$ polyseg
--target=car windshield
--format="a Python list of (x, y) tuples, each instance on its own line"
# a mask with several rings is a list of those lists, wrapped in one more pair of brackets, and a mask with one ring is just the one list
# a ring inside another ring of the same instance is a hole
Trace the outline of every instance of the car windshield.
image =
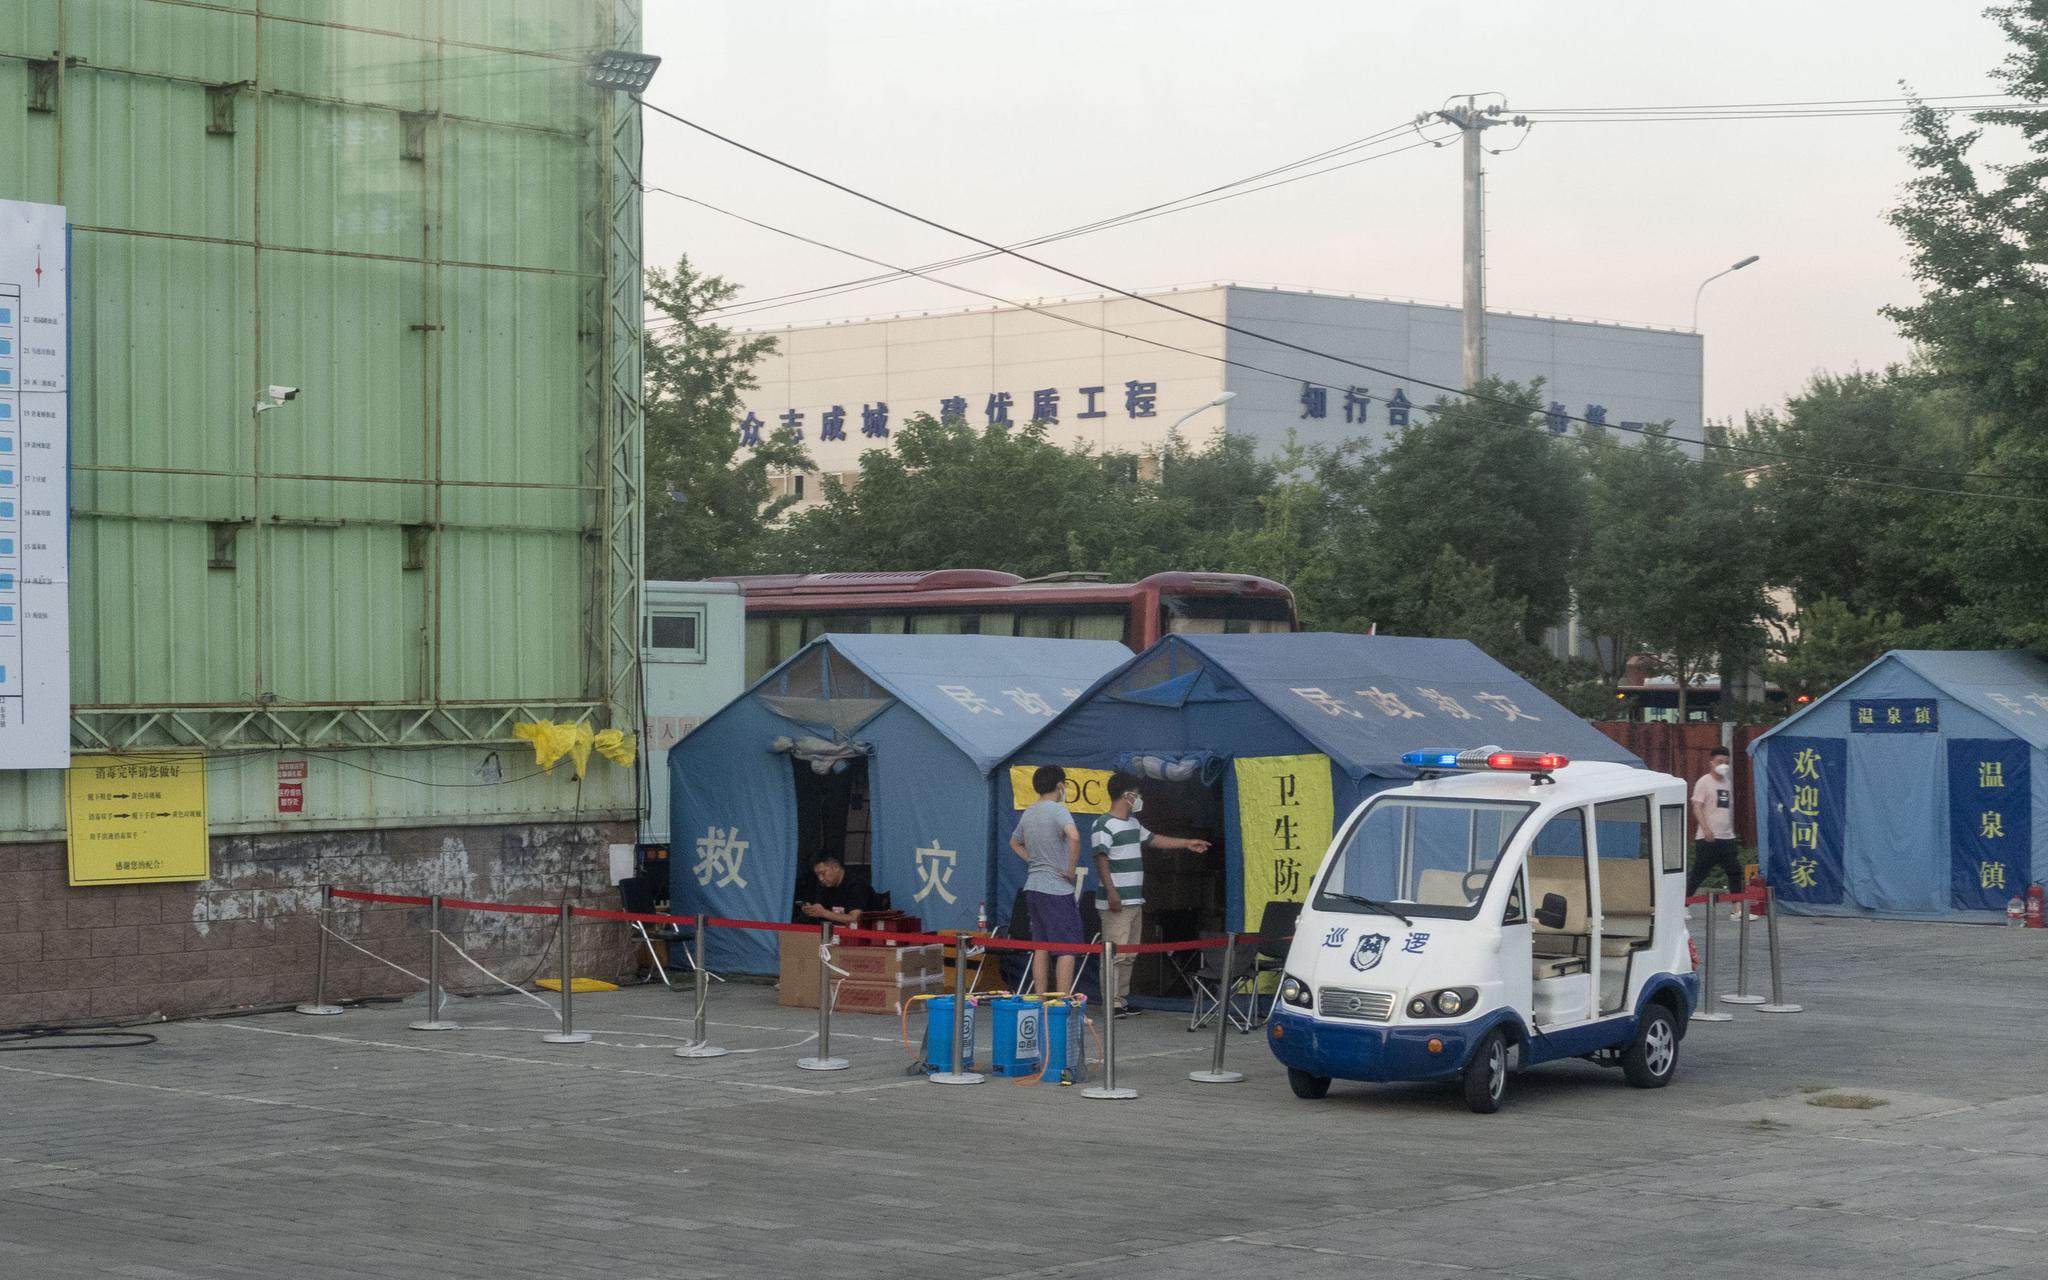
[(1448, 800), (1401, 797), (1375, 801), (1325, 870), (1313, 905), (1316, 910), (1370, 914), (1385, 906), (1402, 915), (1473, 919), (1503, 850), (1534, 804), (1504, 801)]

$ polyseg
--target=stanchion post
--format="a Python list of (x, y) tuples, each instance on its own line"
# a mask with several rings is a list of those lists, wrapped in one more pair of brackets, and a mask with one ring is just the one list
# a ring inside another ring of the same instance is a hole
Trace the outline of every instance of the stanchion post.
[(591, 1033), (574, 1031), (572, 996), (574, 979), (571, 943), (573, 918), (571, 904), (565, 896), (560, 906), (559, 940), (560, 1026), (558, 1030), (544, 1034), (542, 1038), (545, 1043), (558, 1044), (582, 1044), (591, 1041)]
[(707, 917), (700, 912), (695, 918), (695, 935), (693, 941), (693, 955), (695, 1007), (692, 1043), (676, 1048), (674, 1056), (682, 1058), (711, 1058), (727, 1055), (727, 1049), (709, 1043), (707, 1027), (708, 972), (705, 966), (708, 925)]
[(1225, 1069), (1224, 1065), (1230, 1018), (1229, 1013), (1232, 984), (1234, 980), (1234, 955), (1236, 935), (1226, 932), (1221, 974), (1221, 992), (1222, 1002), (1219, 1008), (1210, 1069), (1189, 1072), (1188, 1079), (1201, 1083), (1236, 1083), (1245, 1080), (1243, 1073)]
[(435, 894), (429, 898), (429, 944), (426, 1018), (409, 1023), (409, 1029), (423, 1031), (442, 1031), (458, 1029), (455, 1023), (442, 1020), (443, 1000), (440, 967), (440, 955), (442, 948), (441, 911), (441, 896)]
[(847, 1069), (851, 1064), (845, 1059), (832, 1056), (830, 1049), (830, 1017), (832, 998), (832, 942), (833, 924), (828, 921), (821, 921), (819, 950), (820, 962), (819, 1018), (817, 1054), (797, 1060), (797, 1067), (810, 1071), (834, 1071)]
[[(967, 950), (968, 940), (966, 934), (955, 934), (955, 973), (956, 977), (952, 1015), (949, 1071), (930, 1074), (929, 1079), (935, 1083), (950, 1085), (969, 1085), (983, 1083), (986, 1077), (981, 1073), (966, 1069), (968, 1054), (965, 1050), (968, 1001)], [(1041, 1052), (1046, 1047), (1041, 1033)]]
[(295, 1011), (303, 1015), (328, 1016), (342, 1014), (343, 1008), (329, 1002), (327, 996), (330, 937), (333, 925), (333, 886), (323, 884), (321, 902), (317, 918), (319, 930), (317, 949), (315, 993), (312, 1002), (297, 1005)]
[[(1104, 1079), (1102, 1085), (1083, 1089), (1083, 1096), (1088, 1098), (1118, 1100), (1135, 1098), (1139, 1095), (1135, 1089), (1118, 1087), (1116, 1082), (1115, 1023), (1114, 1010), (1110, 1003), (1106, 1002), (1103, 1009)], [(1112, 982), (1115, 960), (1115, 945), (1106, 939), (1102, 945), (1101, 973), (1106, 987)]]
[(1766, 997), (1750, 993), (1749, 985), (1748, 937), (1750, 930), (1750, 923), (1754, 915), (1745, 889), (1743, 898), (1740, 902), (1737, 935), (1737, 980), (1735, 993), (1719, 997), (1722, 1003), (1742, 1005), (1762, 1005)]
[(1771, 975), (1772, 998), (1770, 1003), (1758, 1006), (1759, 1012), (1780, 1013), (1793, 1013), (1801, 1011), (1804, 1006), (1784, 1000), (1778, 918), (1774, 889), (1767, 884), (1765, 888), (1766, 927)]
[(1723, 1022), (1732, 1020), (1732, 1014), (1720, 1010), (1714, 987), (1714, 941), (1717, 898), (1710, 890), (1705, 896), (1705, 918), (1700, 977), (1701, 993), (1699, 1007), (1690, 1020), (1697, 1022)]

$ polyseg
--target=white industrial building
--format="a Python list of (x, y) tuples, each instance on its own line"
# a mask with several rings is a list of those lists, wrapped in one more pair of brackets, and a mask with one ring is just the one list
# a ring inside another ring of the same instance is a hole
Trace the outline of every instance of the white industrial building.
[[(820, 472), (853, 479), (863, 449), (887, 445), (893, 432), (915, 414), (959, 415), (969, 423), (1049, 421), (1058, 441), (1142, 454), (1156, 450), (1175, 420), (1228, 391), (1233, 398), (1192, 421), (1183, 433), (1196, 440), (1219, 428), (1256, 437), (1266, 451), (1278, 451), (1292, 433), (1305, 444), (1363, 438), (1377, 445), (1445, 394), (1435, 388), (1460, 386), (1460, 310), (1446, 305), (1219, 282), (1147, 294), (1191, 314), (1184, 317), (1126, 297), (1059, 298), (1023, 308), (1001, 306), (772, 329), (779, 348), (755, 367), (759, 387), (745, 396), (743, 439), (793, 426), (800, 430)], [(1564, 432), (1577, 417), (1621, 425), (1669, 423), (1679, 436), (1696, 436), (1702, 423), (1702, 343), (1698, 333), (1554, 316), (1491, 311), (1487, 317), (1488, 371), (1523, 384), (1540, 378), (1552, 428)], [(816, 475), (785, 482), (808, 502), (820, 495)], [(1346, 360), (1390, 371), (1374, 374)], [(1309, 355), (1284, 343), (1337, 357)]]

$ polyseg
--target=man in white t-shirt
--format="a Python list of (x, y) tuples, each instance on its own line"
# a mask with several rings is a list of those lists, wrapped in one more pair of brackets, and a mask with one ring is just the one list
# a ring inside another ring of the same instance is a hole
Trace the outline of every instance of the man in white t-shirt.
[[(1211, 846), (1204, 840), (1159, 836), (1145, 828), (1134, 816), (1142, 806), (1137, 777), (1117, 771), (1109, 779), (1110, 808), (1094, 822), (1090, 849), (1099, 875), (1095, 899), (1103, 940), (1120, 947), (1141, 941), (1144, 894), (1144, 846), (1206, 853)], [(1104, 996), (1116, 1017), (1133, 1014), (1127, 1003), (1133, 957), (1119, 956), (1112, 975), (1106, 975)]]
[(1693, 862), (1687, 881), (1687, 896), (1692, 896), (1710, 871), (1717, 866), (1723, 869), (1730, 892), (1740, 891), (1744, 885), (1733, 814), (1733, 789), (1729, 748), (1716, 745), (1710, 754), (1711, 770), (1697, 780), (1690, 796), (1695, 839)]

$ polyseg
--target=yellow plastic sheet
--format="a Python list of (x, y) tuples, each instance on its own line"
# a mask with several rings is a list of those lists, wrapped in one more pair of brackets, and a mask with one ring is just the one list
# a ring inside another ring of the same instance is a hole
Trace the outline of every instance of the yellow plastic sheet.
[(596, 733), (593, 740), (595, 749), (599, 755), (623, 767), (630, 767), (635, 763), (637, 746), (635, 737), (616, 729), (606, 729)]

